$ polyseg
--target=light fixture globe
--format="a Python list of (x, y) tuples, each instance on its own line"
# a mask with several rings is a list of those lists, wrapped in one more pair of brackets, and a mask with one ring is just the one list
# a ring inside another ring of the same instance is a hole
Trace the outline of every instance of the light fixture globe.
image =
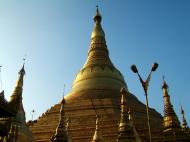
[(132, 64), (131, 69), (134, 73), (138, 73), (137, 67), (134, 65), (133, 66)]
[(152, 71), (156, 71), (156, 70), (158, 67), (158, 63), (155, 62), (152, 66), (152, 70), (151, 68)]

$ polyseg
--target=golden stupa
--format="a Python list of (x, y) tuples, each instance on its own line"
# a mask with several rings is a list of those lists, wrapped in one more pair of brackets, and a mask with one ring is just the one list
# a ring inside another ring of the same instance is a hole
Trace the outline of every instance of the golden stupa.
[[(126, 90), (126, 107), (130, 110), (133, 120), (133, 125), (138, 136), (143, 142), (149, 141), (149, 136), (148, 132), (146, 110), (146, 106), (137, 99), (134, 95), (130, 93), (123, 77), (119, 70), (114, 66), (109, 57), (109, 52), (107, 47), (105, 38), (105, 34), (102, 28), (101, 23), (102, 18), (97, 8), (96, 16), (95, 14), (94, 19), (94, 27), (91, 36), (90, 49), (89, 47), (88, 56), (86, 62), (80, 71), (79, 71), (74, 80), (71, 91), (65, 96), (65, 106), (64, 104), (65, 117), (70, 119), (69, 127), (69, 131), (72, 142), (88, 142), (92, 141), (94, 135), (96, 124), (96, 116), (98, 115), (99, 119), (101, 122), (99, 128), (101, 132), (104, 142), (116, 142), (119, 133), (118, 129), (120, 118), (121, 109), (120, 108), (120, 104), (121, 96), (120, 91), (122, 87)], [(30, 128), (37, 142), (50, 142), (51, 137), (53, 136), (57, 127), (59, 123), (59, 114), (61, 103), (57, 103), (49, 109), (30, 126)], [(157, 112), (153, 109), (150, 108), (150, 120), (152, 137), (152, 141), (158, 142), (162, 140), (162, 116)]]
[(14, 90), (12, 96), (11, 94), (10, 101), (6, 103), (14, 110), (15, 113), (16, 114), (10, 117), (4, 117), (0, 118), (0, 122), (1, 126), (8, 127), (9, 127), (9, 129), (5, 137), (0, 137), (0, 141), (3, 142), (35, 142), (35, 140), (33, 136), (26, 123), (25, 112), (23, 106), (22, 99), (22, 95), (24, 79), (25, 71), (24, 66), (24, 64), (22, 68), (19, 72), (19, 76), (17, 81), (16, 86)]

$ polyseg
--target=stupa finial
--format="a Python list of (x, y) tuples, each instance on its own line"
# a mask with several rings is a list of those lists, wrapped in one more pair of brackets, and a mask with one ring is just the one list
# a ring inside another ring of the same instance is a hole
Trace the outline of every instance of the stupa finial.
[(104, 39), (105, 35), (105, 34), (102, 28), (101, 23), (102, 17), (99, 11), (99, 9), (97, 5), (96, 7), (96, 14), (93, 18), (95, 23), (94, 28), (91, 35), (91, 39), (95, 37), (103, 37)]
[(60, 114), (59, 123), (56, 129), (56, 131), (54, 135), (52, 136), (51, 141), (54, 142), (58, 142), (62, 141), (63, 142), (67, 142), (67, 137), (68, 139), (67, 135), (66, 128), (64, 120), (65, 112), (64, 114), (64, 109), (65, 99), (63, 98), (61, 102)]
[(98, 115), (96, 115), (96, 126), (93, 138), (92, 142), (103, 142), (104, 141), (103, 138), (100, 127), (100, 116)]
[(18, 73), (18, 77), (15, 88), (12, 95), (11, 95), (9, 103), (10, 103), (13, 108), (14, 108), (17, 113), (15, 118), (17, 121), (25, 123), (25, 114), (22, 102), (22, 94), (24, 81), (24, 77), (25, 73), (24, 64), (23, 65), (19, 72)]
[(101, 22), (102, 18), (100, 12), (99, 11), (98, 4), (96, 7), (96, 15), (94, 17), (94, 21), (97, 22)]
[(133, 127), (131, 126), (129, 122), (129, 118), (127, 108), (126, 104), (127, 105), (126, 97), (127, 93), (126, 89), (123, 86), (120, 91), (121, 95), (121, 114), (119, 126), (119, 132), (117, 142), (130, 141), (132, 142), (133, 141), (135, 142), (135, 136), (133, 131)]
[(185, 113), (183, 108), (181, 104), (181, 108), (182, 122), (182, 128), (185, 132), (188, 128), (188, 125), (185, 117)]
[(163, 81), (162, 89), (163, 89), (164, 108), (163, 126), (163, 132), (164, 138), (163, 136), (163, 141), (182, 141), (186, 140), (186, 136), (184, 132), (182, 132), (182, 127), (181, 129), (180, 123), (171, 103), (170, 99), (170, 95), (168, 93), (168, 87), (165, 81)]

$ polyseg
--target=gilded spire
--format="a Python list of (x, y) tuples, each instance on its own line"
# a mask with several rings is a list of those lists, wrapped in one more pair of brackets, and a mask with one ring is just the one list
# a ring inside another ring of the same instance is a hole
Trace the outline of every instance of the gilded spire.
[(185, 132), (186, 131), (189, 129), (185, 116), (185, 113), (181, 105), (181, 109), (182, 119), (182, 128)]
[(121, 115), (119, 127), (119, 132), (117, 142), (124, 142), (128, 141), (131, 142), (135, 142), (135, 137), (132, 126), (131, 126), (129, 122), (129, 118), (126, 105), (127, 104), (126, 99), (127, 92), (126, 91), (124, 87), (123, 86), (120, 92), (121, 94)]
[(51, 141), (54, 142), (68, 142), (67, 138), (67, 134), (64, 120), (65, 113), (64, 112), (64, 108), (65, 100), (64, 97), (61, 103), (60, 114), (60, 116), (59, 123), (56, 129), (56, 131), (54, 135), (52, 136)]
[(25, 74), (24, 63), (21, 69), (18, 74), (18, 78), (12, 95), (11, 95), (9, 103), (11, 107), (15, 110), (16, 114), (15, 116), (10, 118), (9, 121), (11, 123), (12, 127), (8, 136), (11, 139), (13, 139), (13, 141), (18, 142), (26, 141), (27, 142), (33, 142), (35, 141), (30, 130), (29, 129), (26, 124), (25, 112), (23, 106), (22, 99), (22, 95), (24, 80), (24, 76)]
[(164, 110), (163, 127), (163, 141), (165, 142), (182, 141), (188, 141), (185, 133), (182, 132), (182, 127), (181, 129), (180, 123), (176, 114), (171, 103), (169, 94), (168, 93), (168, 86), (164, 79), (162, 87), (163, 92), (164, 106)]
[(173, 105), (171, 104), (170, 97), (168, 93), (168, 86), (164, 80), (162, 87), (163, 91), (164, 107), (164, 129), (167, 129), (168, 127), (175, 128), (180, 128), (180, 123), (176, 114), (173, 108)]
[(101, 22), (102, 18), (99, 11), (98, 7), (97, 6), (96, 15), (94, 17), (94, 27), (91, 36), (91, 41), (90, 50), (89, 48), (87, 63), (86, 61), (85, 67), (88, 66), (100, 65), (104, 65), (106, 64), (112, 66), (113, 66), (109, 58), (108, 51), (105, 39), (105, 34), (103, 28), (102, 30)]
[(98, 4), (96, 7), (96, 15), (94, 17), (94, 22), (101, 22), (102, 18), (100, 12), (99, 14)]
[(95, 131), (92, 142), (103, 142), (104, 141), (103, 138), (100, 128), (100, 123), (99, 119), (100, 119), (98, 115), (96, 115), (96, 126)]
[(25, 114), (22, 102), (22, 93), (23, 89), (24, 77), (25, 73), (24, 64), (18, 74), (18, 79), (16, 83), (16, 86), (14, 90), (12, 96), (11, 94), (10, 100), (9, 102), (11, 106), (15, 109), (17, 113), (15, 118), (13, 119), (17, 119), (15, 120), (21, 122), (25, 123)]
[(97, 5), (96, 14), (93, 19), (94, 19), (95, 24), (94, 27), (93, 31), (91, 35), (92, 40), (94, 37), (103, 37), (104, 39), (105, 35), (105, 34), (101, 26), (101, 22), (102, 18), (100, 13), (99, 12), (98, 6)]

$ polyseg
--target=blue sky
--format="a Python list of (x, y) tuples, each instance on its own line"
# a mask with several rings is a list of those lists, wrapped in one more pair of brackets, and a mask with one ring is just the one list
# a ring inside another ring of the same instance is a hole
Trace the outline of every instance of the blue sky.
[(85, 62), (90, 42), (90, 37), (93, 26), (93, 17), (95, 13), (97, 3), (103, 18), (102, 23), (106, 36), (107, 43), (110, 53), (110, 57), (115, 66), (121, 71), (125, 78), (129, 90), (139, 98), (143, 103), (145, 100), (144, 93), (136, 75), (131, 72), (130, 67), (133, 63), (137, 65), (141, 74), (145, 78), (149, 71), (153, 62), (159, 62), (159, 69), (153, 74), (149, 90), (149, 102), (151, 107), (163, 114), (163, 103), (161, 86), (162, 82), (162, 75), (165, 75), (168, 84), (170, 88), (169, 91), (175, 110), (181, 121), (180, 110), (180, 103), (183, 104), (189, 124), (190, 122), (189, 102), (190, 98), (189, 90), (190, 88), (190, 55), (190, 16), (190, 0), (122, 0), (118, 1), (110, 0), (98, 1), (86, 0), (32, 0), (28, 1), (20, 0), (0, 0), (0, 65), (3, 65), (2, 72), (2, 80), (7, 100), (9, 98), (14, 88), (17, 77), (17, 74), (23, 63), (22, 59), (26, 54), (26, 73), (24, 86), (23, 99), (24, 107), (26, 112), (27, 120), (31, 119), (31, 110), (35, 108), (36, 112), (34, 118), (36, 118), (52, 106), (60, 101), (62, 97), (65, 83), (66, 85), (65, 94), (69, 92), (74, 78), (77, 73)]

